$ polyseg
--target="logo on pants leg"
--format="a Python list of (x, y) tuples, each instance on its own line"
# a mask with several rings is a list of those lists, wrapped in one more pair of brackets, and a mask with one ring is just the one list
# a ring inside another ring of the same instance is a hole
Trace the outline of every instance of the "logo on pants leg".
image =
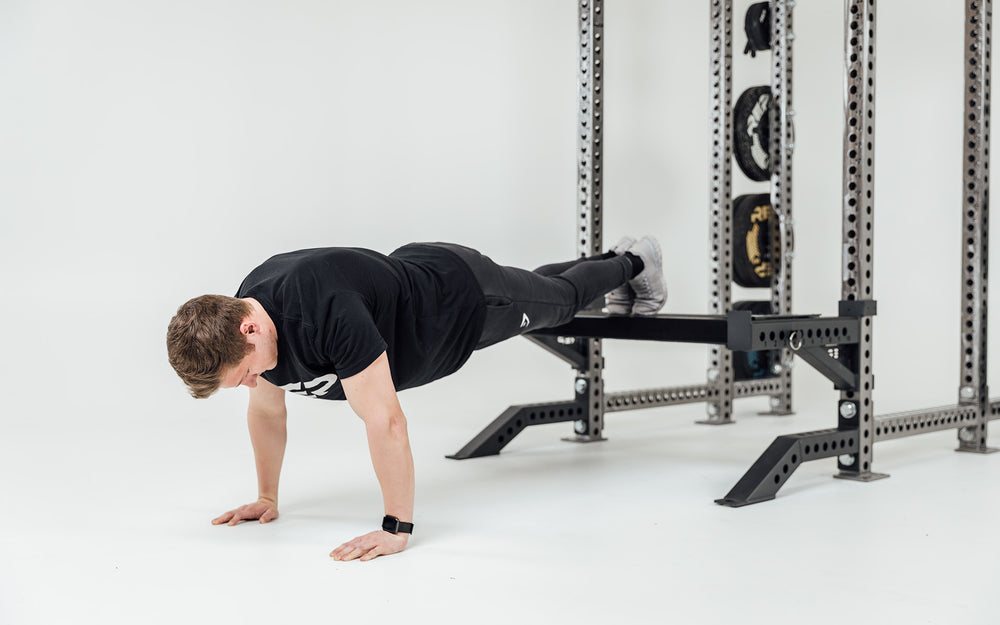
[(523, 315), (521, 323), (520, 328), (525, 328), (529, 326), (530, 321), (526, 313), (523, 313)]

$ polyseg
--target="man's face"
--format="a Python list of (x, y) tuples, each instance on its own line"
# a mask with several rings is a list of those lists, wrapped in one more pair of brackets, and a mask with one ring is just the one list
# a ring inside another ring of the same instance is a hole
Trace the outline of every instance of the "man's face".
[(268, 369), (265, 363), (261, 363), (260, 350), (256, 349), (246, 356), (236, 367), (229, 369), (224, 373), (222, 381), (221, 388), (235, 388), (242, 385), (252, 389), (257, 386), (257, 379), (259, 375)]
[(260, 327), (255, 324), (246, 322), (241, 326), (241, 330), (250, 344), (254, 346), (254, 350), (245, 356), (236, 367), (225, 370), (220, 388), (235, 388), (242, 385), (251, 388), (257, 387), (257, 378), (264, 372), (275, 367), (277, 363), (277, 342), (275, 337), (270, 337), (262, 333)]

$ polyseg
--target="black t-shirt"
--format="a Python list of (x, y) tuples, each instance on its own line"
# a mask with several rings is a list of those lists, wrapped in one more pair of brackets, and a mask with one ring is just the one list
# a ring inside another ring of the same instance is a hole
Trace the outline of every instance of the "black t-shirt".
[(274, 256), (252, 271), (239, 287), (236, 297), (250, 297), (258, 301), (274, 322), (278, 338), (278, 365), (261, 376), (269, 382), (291, 392), (326, 399), (346, 399), (339, 379), (351, 377), (367, 367), (385, 350), (396, 390), (415, 387), (449, 375), (462, 366), (473, 351), (481, 335), (485, 314), (484, 296), (469, 267), (452, 252), (432, 244), (410, 244), (387, 256), (362, 248), (323, 248), (302, 250)]

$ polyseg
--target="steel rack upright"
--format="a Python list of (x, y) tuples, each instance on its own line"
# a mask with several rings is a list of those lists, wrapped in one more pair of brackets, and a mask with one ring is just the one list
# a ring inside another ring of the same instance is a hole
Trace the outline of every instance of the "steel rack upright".
[[(876, 442), (941, 430), (957, 429), (958, 451), (982, 453), (997, 451), (986, 446), (988, 421), (1000, 418), (1000, 400), (989, 400), (987, 378), (987, 302), (989, 199), (989, 128), (991, 21), (991, 0), (965, 0), (964, 55), (962, 195), (959, 204), (962, 215), (962, 282), (960, 339), (961, 359), (957, 404), (878, 416), (874, 413), (872, 319), (876, 311), (873, 289), (875, 66), (876, 0), (845, 0), (845, 103), (843, 187), (843, 255), (841, 315), (858, 318), (860, 334), (855, 345), (827, 349), (829, 358), (851, 370), (855, 378), (836, 385), (841, 391), (836, 411), (836, 428), (778, 437), (720, 503), (734, 507), (770, 500), (802, 462), (836, 456), (839, 470), (835, 477), (866, 482), (888, 476), (873, 471), (873, 449)], [(814, 353), (808, 357), (816, 360), (823, 355)]]
[[(733, 106), (732, 93), (732, 0), (713, 0), (711, 10), (711, 106), (710, 255), (709, 266), (710, 294), (709, 309), (712, 314), (724, 314), (732, 309), (733, 256), (732, 223), (733, 208), (732, 195)], [(792, 231), (792, 153), (794, 148), (792, 96), (792, 60), (793, 50), (792, 11), (795, 1), (775, 0), (771, 2), (771, 70), (770, 75), (772, 99), (770, 126), (770, 199), (772, 208), (779, 221), (781, 235), (772, 245), (772, 257), (781, 256), (780, 269), (772, 282), (770, 297), (773, 314), (787, 314), (791, 311), (793, 242)], [(765, 414), (792, 415), (792, 351), (782, 348), (780, 358), (773, 365), (773, 377), (735, 382), (731, 350), (724, 346), (712, 346), (710, 350), (707, 378), (708, 393), (707, 418), (699, 423), (715, 425), (732, 423), (732, 398), (769, 395), (771, 411)]]

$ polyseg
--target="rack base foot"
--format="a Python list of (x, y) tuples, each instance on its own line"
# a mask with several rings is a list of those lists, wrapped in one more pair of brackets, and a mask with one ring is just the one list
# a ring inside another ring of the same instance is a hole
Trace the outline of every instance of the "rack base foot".
[(862, 482), (871, 482), (890, 477), (890, 474), (870, 472), (861, 474), (845, 472), (832, 475), (834, 478)]
[(768, 501), (775, 499), (774, 494), (773, 496), (750, 500), (731, 499), (725, 498), (715, 500), (715, 503), (723, 506), (735, 508)]
[(572, 437), (564, 437), (560, 439), (565, 442), (576, 443), (589, 443), (602, 442), (607, 440), (607, 438), (602, 436), (576, 435)]
[(695, 422), (696, 424), (713, 425), (727, 425), (736, 423), (736, 421), (729, 418), (725, 419), (719, 418), (710, 418), (703, 420), (699, 420)]
[(731, 490), (721, 499), (716, 500), (717, 504), (732, 507), (738, 507), (773, 500), (778, 491), (801, 463), (856, 452), (858, 447), (857, 430), (848, 430), (828, 429), (817, 431), (777, 437)]
[(971, 453), (984, 454), (991, 454), (1000, 451), (1000, 449), (988, 447), (984, 447), (982, 448), (978, 447), (970, 448), (960, 447), (955, 450), (957, 452)]
[(447, 458), (459, 460), (498, 454), (516, 436), (528, 426), (559, 422), (578, 421), (584, 417), (584, 406), (576, 402), (552, 402), (548, 403), (511, 406), (455, 454), (446, 456)]

